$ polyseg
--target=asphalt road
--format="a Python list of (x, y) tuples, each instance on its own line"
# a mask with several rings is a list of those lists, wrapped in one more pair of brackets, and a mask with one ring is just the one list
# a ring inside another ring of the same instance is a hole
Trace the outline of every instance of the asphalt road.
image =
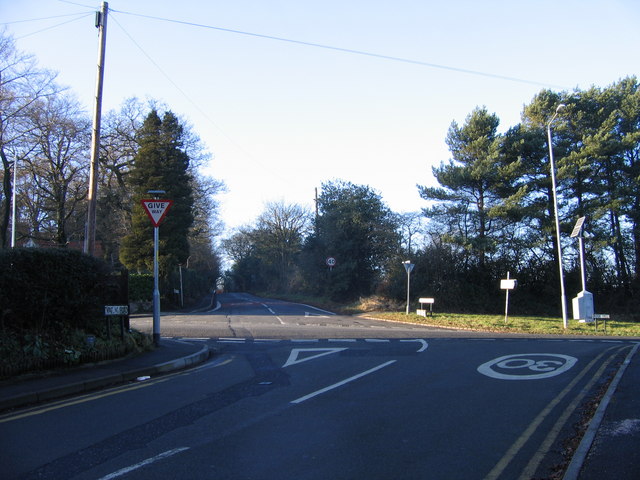
[[(218, 295), (218, 305), (199, 309), (190, 313), (162, 313), (161, 318), (161, 332), (163, 336), (194, 338), (260, 338), (297, 339), (369, 337), (378, 338), (390, 338), (479, 337), (487, 337), (496, 335), (479, 332), (468, 332), (400, 323), (368, 319), (356, 316), (345, 316), (336, 314), (310, 306), (278, 300), (260, 298), (249, 294), (234, 293)], [(139, 330), (151, 333), (153, 320), (149, 315), (135, 316), (131, 319), (131, 325)]]
[[(549, 478), (565, 460), (563, 453), (574, 437), (584, 407), (612, 374), (633, 343), (621, 341), (454, 336), (406, 326), (339, 317), (297, 306), (239, 296), (215, 312), (179, 317), (163, 323), (163, 334), (194, 332), (218, 352), (211, 361), (195, 369), (39, 407), (0, 422), (0, 447), (7, 462), (3, 462), (4, 478), (129, 479), (513, 479)], [(325, 332), (312, 339), (314, 332)]]

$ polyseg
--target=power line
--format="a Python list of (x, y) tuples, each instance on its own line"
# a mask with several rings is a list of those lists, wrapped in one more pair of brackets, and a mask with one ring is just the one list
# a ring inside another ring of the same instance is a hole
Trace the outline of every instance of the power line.
[(55, 19), (57, 18), (73, 16), (75, 18), (43, 28), (39, 30), (17, 37), (17, 39), (21, 39), (59, 27), (88, 17), (89, 16), (94, 15), (93, 11), (92, 13), (87, 13), (63, 15), (47, 17), (31, 19), (15, 21), (11, 22), (4, 22), (1, 24), (6, 25), (38, 21)]
[(143, 48), (123, 26), (116, 18), (117, 16), (113, 14), (114, 10), (110, 10), (111, 15), (110, 17), (129, 39), (151, 63), (160, 73), (198, 112), (239, 150), (248, 158), (263, 169), (267, 173), (277, 173), (280, 178), (284, 178), (285, 175), (272, 166), (268, 168), (240, 145), (215, 122), (210, 117), (201, 107), (198, 103), (191, 98), (164, 70), (160, 66)]
[(304, 46), (325, 49), (345, 53), (410, 64), (432, 68), (480, 76), (514, 82), (551, 88), (556, 88), (567, 91), (566, 87), (543, 82), (534, 81), (520, 78), (456, 67), (438, 64), (412, 59), (341, 47), (332, 46), (323, 44), (292, 39), (270, 35), (255, 33), (203, 24), (129, 12), (117, 10), (112, 10), (123, 14), (145, 18), (195, 27), (214, 30), (252, 37), (284, 42)]
[(82, 13), (79, 13), (59, 15), (46, 17), (42, 17), (29, 19), (20, 20), (5, 22), (0, 22), (4, 25), (8, 25), (20, 23), (26, 23), (30, 22), (48, 20), (73, 16), (84, 16), (88, 15), (86, 11)]

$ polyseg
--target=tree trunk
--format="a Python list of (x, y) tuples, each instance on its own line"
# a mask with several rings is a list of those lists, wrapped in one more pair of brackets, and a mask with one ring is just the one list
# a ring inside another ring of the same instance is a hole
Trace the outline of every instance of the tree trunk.
[(1, 205), (2, 210), (0, 214), (2, 215), (0, 222), (0, 248), (7, 248), (7, 238), (10, 215), (12, 194), (13, 194), (11, 177), (11, 165), (6, 156), (4, 149), (0, 146), (0, 156), (3, 166), (3, 198)]

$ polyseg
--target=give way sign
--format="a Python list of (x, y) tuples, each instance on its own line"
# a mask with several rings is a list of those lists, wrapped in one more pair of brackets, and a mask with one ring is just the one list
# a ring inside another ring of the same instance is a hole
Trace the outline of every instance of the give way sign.
[(142, 199), (141, 203), (144, 209), (151, 220), (154, 227), (158, 227), (166, 215), (168, 211), (173, 204), (173, 200), (166, 200), (156, 199), (152, 200), (148, 199)]

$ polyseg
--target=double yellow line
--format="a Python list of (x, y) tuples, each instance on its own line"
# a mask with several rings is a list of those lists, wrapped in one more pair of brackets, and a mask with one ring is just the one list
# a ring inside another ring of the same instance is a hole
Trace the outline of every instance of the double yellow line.
[(541, 424), (558, 405), (602, 358), (614, 350), (578, 394), (566, 407), (520, 475), (519, 480), (527, 480), (535, 477), (535, 472), (555, 441), (571, 415), (576, 409), (594, 385), (602, 376), (609, 365), (622, 350), (630, 348), (632, 346), (617, 346), (609, 348), (601, 353), (595, 358), (541, 411), (512, 445), (506, 453), (485, 478), (485, 480), (497, 480), (513, 459), (530, 439)]

